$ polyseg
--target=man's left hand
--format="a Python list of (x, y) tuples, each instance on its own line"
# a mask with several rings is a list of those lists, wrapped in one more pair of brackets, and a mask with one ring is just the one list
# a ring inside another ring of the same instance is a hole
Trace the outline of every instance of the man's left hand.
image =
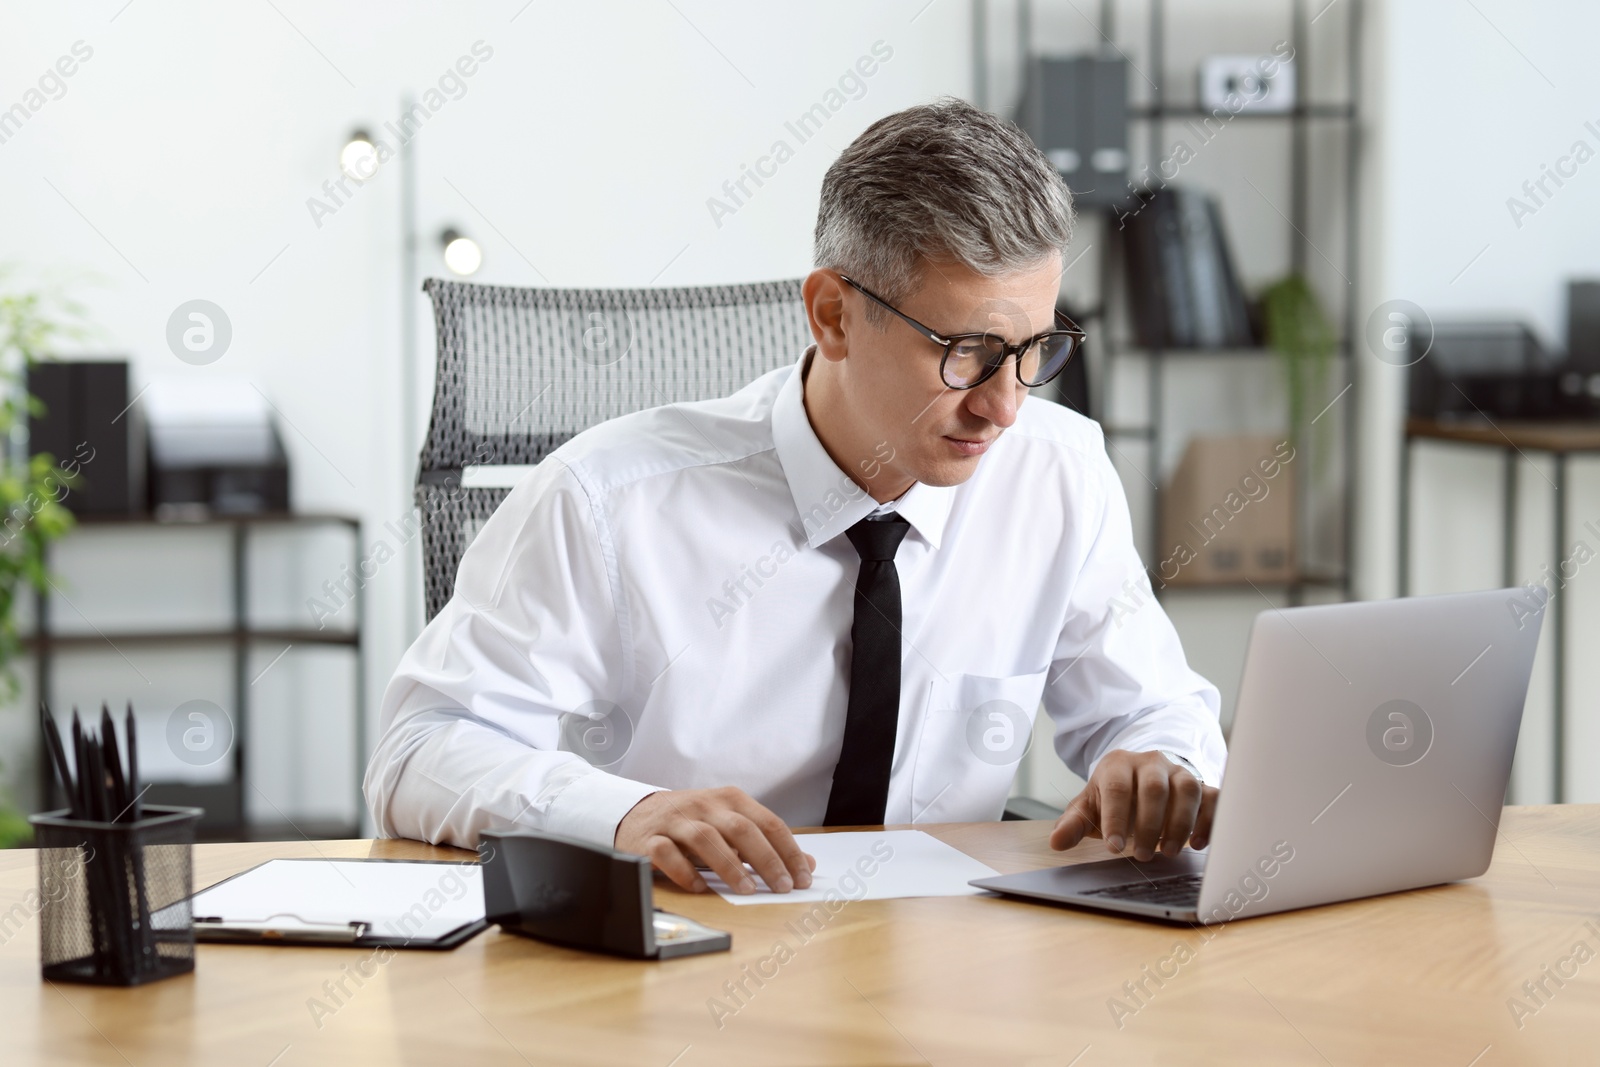
[(1110, 851), (1119, 854), (1131, 842), (1136, 860), (1151, 860), (1159, 848), (1164, 855), (1176, 856), (1187, 841), (1196, 849), (1206, 847), (1220, 790), (1204, 785), (1187, 770), (1156, 751), (1142, 752), (1115, 750), (1101, 758), (1084, 790), (1069, 804), (1050, 835), (1050, 847), (1060, 850), (1071, 848), (1086, 837), (1103, 837)]

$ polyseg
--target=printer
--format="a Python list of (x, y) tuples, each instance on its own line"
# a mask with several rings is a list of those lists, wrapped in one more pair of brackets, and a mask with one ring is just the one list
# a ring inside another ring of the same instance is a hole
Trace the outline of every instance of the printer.
[(146, 439), (148, 507), (160, 519), (197, 519), (209, 516), (289, 511), (289, 474), (287, 458), (267, 399), (247, 381), (205, 379), (200, 381), (170, 380), (152, 382), (143, 396)]

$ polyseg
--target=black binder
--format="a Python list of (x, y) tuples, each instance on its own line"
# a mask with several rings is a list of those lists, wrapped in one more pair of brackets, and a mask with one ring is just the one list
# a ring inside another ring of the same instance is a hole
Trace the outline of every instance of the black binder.
[(66, 494), (62, 503), (75, 514), (126, 514), (140, 510), (135, 494), (129, 389), (129, 367), (125, 361), (37, 362), (27, 370), (28, 390), (42, 401), (46, 410), (29, 416), (29, 454), (50, 453), (61, 466), (75, 460), (81, 483)]
[(1173, 186), (1142, 194), (1138, 206), (1123, 217), (1128, 284), (1136, 344), (1146, 348), (1236, 348), (1254, 345), (1247, 305), (1224, 234), (1220, 212), (1213, 197), (1196, 190)]

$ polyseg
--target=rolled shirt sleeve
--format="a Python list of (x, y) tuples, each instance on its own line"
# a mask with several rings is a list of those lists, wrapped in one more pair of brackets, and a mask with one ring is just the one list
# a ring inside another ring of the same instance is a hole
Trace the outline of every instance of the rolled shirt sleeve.
[(607, 773), (560, 746), (562, 718), (625, 686), (632, 666), (620, 596), (607, 564), (609, 553), (602, 518), (571, 469), (552, 458), (530, 473), (497, 509), (463, 556), (453, 597), (405, 655), (382, 700), (383, 734), (366, 771), (364, 790), (379, 833), (471, 848), (484, 830), (538, 829), (610, 846), (620, 821), (639, 800), (660, 788)]
[(1220, 784), (1227, 754), (1219, 723), (1220, 698), (1215, 687), (1189, 667), (1174, 627), (1156, 598), (1134, 546), (1125, 492), (1109, 458), (1102, 454), (1096, 462), (1103, 504), (1097, 530), (1080, 568), (1044, 692), (1043, 704), (1055, 724), (1057, 752), (1072, 771), (1087, 779), (1104, 754), (1116, 749), (1135, 751), (1170, 750), (1189, 758), (1211, 786)]

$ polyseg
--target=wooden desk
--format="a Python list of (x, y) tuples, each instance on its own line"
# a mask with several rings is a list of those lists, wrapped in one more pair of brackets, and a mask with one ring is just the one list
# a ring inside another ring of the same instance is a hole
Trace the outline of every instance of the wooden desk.
[[(657, 902), (734, 933), (734, 951), (653, 964), (582, 954), (491, 930), (450, 953), (398, 952), (360, 985), (318, 1026), (308, 1002), (373, 955), (372, 950), (200, 946), (196, 974), (129, 991), (40, 983), (34, 920), (0, 946), (0, 1064), (291, 1066), (311, 1064), (574, 1064), (694, 1067), (705, 1064), (1017, 1064), (1091, 1067), (1114, 1063), (1493, 1065), (1596, 1062), (1600, 998), (1600, 954), (1584, 965), (1518, 1028), (1507, 1001), (1532, 1005), (1520, 987), (1563, 963), (1579, 942), (1600, 953), (1600, 805), (1508, 809), (1490, 874), (1472, 882), (1240, 922), (1208, 932), (990, 898), (913, 899), (849, 903), (806, 943), (789, 926), (806, 905), (737, 906), (660, 887)], [(406, 841), (199, 845), (196, 877), (205, 884), (273, 856), (467, 856)], [(1045, 843), (1049, 822), (922, 827), (1005, 872), (1060, 862)], [(769, 976), (718, 1029), (707, 1003), (754, 970), (784, 941), (793, 958), (764, 965)], [(34, 884), (34, 855), (0, 852), (0, 916)], [(1140, 980), (1152, 993), (1138, 1005), (1123, 986)], [(1075, 849), (1070, 859), (1099, 858), (1098, 842)], [(1114, 1022), (1111, 998), (1135, 1010)]]

